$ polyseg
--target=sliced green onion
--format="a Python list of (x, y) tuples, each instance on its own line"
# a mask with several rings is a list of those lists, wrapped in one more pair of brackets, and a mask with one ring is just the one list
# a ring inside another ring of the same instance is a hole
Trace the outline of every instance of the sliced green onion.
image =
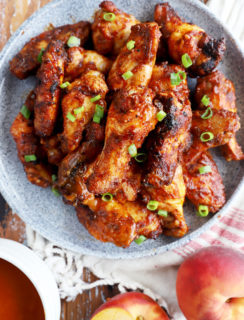
[(39, 53), (37, 59), (38, 62), (41, 63), (42, 63), (42, 57), (45, 50), (46, 49), (42, 48)]
[(162, 110), (158, 112), (157, 115), (157, 120), (161, 122), (166, 116), (167, 114), (163, 111)]
[(206, 95), (204, 95), (201, 100), (201, 102), (202, 102), (204, 106), (208, 106), (210, 102), (210, 100), (208, 96)]
[(141, 235), (136, 239), (135, 238), (134, 242), (139, 245), (143, 243), (143, 242), (147, 240), (147, 238), (145, 236)]
[(179, 71), (178, 73), (181, 79), (181, 81), (185, 80), (186, 78), (186, 73), (183, 71)]
[(211, 132), (203, 132), (200, 137), (200, 139), (202, 142), (206, 142), (212, 140), (214, 138), (214, 134)]
[(102, 196), (102, 200), (106, 202), (107, 202), (113, 199), (113, 195), (112, 194), (108, 192), (109, 193), (104, 193)]
[(212, 172), (211, 166), (204, 166), (199, 168), (199, 173), (202, 174), (208, 173)]
[(204, 205), (199, 205), (197, 215), (198, 213), (198, 216), (204, 217), (208, 216), (209, 212), (208, 206)]
[(109, 12), (108, 13), (104, 13), (103, 18), (104, 20), (109, 21), (114, 21), (116, 17), (117, 16), (113, 13)]
[(57, 177), (54, 173), (52, 176), (52, 180), (54, 183), (57, 179)]
[(97, 95), (93, 97), (89, 100), (92, 102), (93, 102), (97, 101), (101, 99), (101, 95)]
[(130, 79), (133, 75), (134, 74), (130, 71), (126, 71), (128, 72), (125, 72), (122, 76), (124, 80), (126, 80)]
[(70, 87), (70, 82), (67, 81), (63, 83), (60, 85), (61, 90), (62, 89), (64, 89), (68, 87), (69, 85)]
[(74, 113), (75, 115), (79, 114), (84, 111), (84, 106), (74, 109)]
[(21, 114), (27, 119), (29, 119), (31, 114), (31, 112), (26, 105), (23, 105), (20, 111)]
[(205, 120), (206, 119), (208, 119), (212, 117), (213, 116), (213, 112), (211, 108), (209, 107), (208, 107), (205, 112), (201, 115), (201, 118)]
[(72, 122), (75, 122), (76, 119), (74, 115), (73, 115), (69, 112), (66, 117)]
[(102, 119), (104, 115), (104, 108), (98, 104), (96, 104), (95, 110), (95, 114)]
[(136, 144), (132, 144), (128, 147), (128, 151), (131, 156), (131, 157), (135, 157), (137, 154), (137, 149), (135, 145)]
[(147, 159), (147, 154), (145, 153), (139, 153), (134, 157), (137, 162), (140, 163), (145, 162)]
[(158, 207), (159, 204), (158, 201), (152, 200), (150, 200), (147, 205), (147, 209), (151, 211), (155, 211)]
[(51, 188), (53, 189), (51, 189), (53, 193), (57, 198), (58, 196), (59, 198), (60, 194), (57, 188), (53, 187)]
[(128, 42), (127, 41), (127, 46), (128, 50), (132, 50), (135, 46), (135, 41), (131, 40)]
[(74, 36), (72, 36), (68, 39), (67, 43), (68, 47), (76, 47), (80, 46), (80, 39)]
[(26, 162), (32, 162), (37, 160), (37, 159), (36, 155), (32, 154), (33, 155), (25, 155), (24, 158)]
[(159, 216), (166, 217), (168, 216), (168, 212), (165, 210), (159, 210), (157, 213)]
[(170, 75), (171, 85), (179, 85), (182, 81), (186, 79), (186, 73), (184, 71), (180, 71), (177, 73), (171, 73)]
[(93, 122), (100, 124), (101, 120), (101, 118), (99, 116), (95, 115), (93, 117)]
[(186, 52), (185, 54), (183, 54), (181, 58), (183, 66), (186, 68), (190, 68), (188, 67), (192, 66), (192, 61), (190, 57)]

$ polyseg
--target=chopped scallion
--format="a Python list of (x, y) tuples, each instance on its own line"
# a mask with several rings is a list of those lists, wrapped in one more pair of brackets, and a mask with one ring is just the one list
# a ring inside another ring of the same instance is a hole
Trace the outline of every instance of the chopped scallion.
[(106, 202), (107, 202), (113, 199), (113, 195), (112, 194), (108, 192), (109, 193), (104, 193), (102, 196), (102, 200)]
[(132, 50), (135, 46), (135, 41), (131, 40), (128, 42), (127, 41), (127, 46), (128, 50)]
[(134, 157), (135, 159), (138, 163), (142, 163), (146, 161), (147, 160), (147, 156), (146, 153), (139, 153)]
[(80, 39), (74, 36), (72, 36), (68, 39), (67, 43), (68, 47), (76, 47), (80, 46)]
[(147, 205), (147, 209), (151, 211), (155, 211), (158, 207), (159, 204), (158, 201), (152, 200), (150, 200)]
[(110, 22), (115, 20), (116, 16), (114, 13), (108, 12), (103, 14), (103, 19), (106, 21), (110, 21)]
[(210, 100), (208, 96), (206, 95), (204, 95), (201, 100), (201, 102), (202, 102), (204, 106), (208, 106), (210, 102)]
[(130, 71), (128, 71), (126, 72), (122, 75), (122, 77), (125, 81), (126, 80), (130, 79), (133, 75), (134, 74)]
[(145, 236), (141, 235), (136, 239), (135, 238), (134, 242), (139, 245), (143, 243), (143, 242), (147, 240), (147, 238)]
[(53, 193), (57, 198), (58, 196), (59, 198), (60, 194), (57, 188), (53, 187), (51, 188), (53, 189), (51, 189)]
[(75, 115), (79, 114), (84, 111), (84, 106), (74, 109), (74, 113)]
[(159, 216), (166, 217), (168, 216), (168, 212), (165, 210), (159, 210), (157, 213)]
[(68, 87), (69, 85), (70, 87), (70, 82), (67, 81), (63, 83), (60, 85), (61, 90), (62, 89), (64, 89)]
[(76, 119), (74, 115), (73, 115), (69, 112), (66, 117), (72, 122), (75, 122)]
[(137, 149), (135, 145), (136, 144), (132, 144), (128, 147), (128, 151), (131, 156), (131, 157), (135, 157), (137, 154)]
[(197, 215), (198, 213), (198, 216), (204, 217), (208, 216), (209, 212), (208, 206), (204, 205), (199, 205)]
[(102, 119), (98, 116), (94, 114), (93, 118), (93, 122), (100, 124), (101, 120)]
[(201, 115), (201, 118), (205, 120), (211, 118), (213, 116), (213, 112), (211, 108), (209, 107), (208, 107), (205, 112)]
[(186, 79), (186, 73), (184, 71), (180, 71), (177, 73), (171, 73), (170, 75), (171, 85), (179, 85), (182, 81)]
[(97, 95), (93, 97), (89, 100), (92, 102), (93, 102), (97, 101), (101, 99), (101, 95)]
[(95, 110), (95, 114), (102, 119), (104, 115), (104, 108), (98, 104), (96, 104)]
[(184, 55), (183, 53), (181, 60), (182, 58), (182, 63), (185, 68), (190, 68), (188, 67), (192, 66), (192, 61), (190, 57), (186, 52)]
[(163, 111), (162, 110), (158, 112), (157, 115), (157, 120), (161, 122), (166, 116), (167, 114)]
[(202, 142), (206, 142), (212, 140), (214, 138), (214, 134), (211, 132), (203, 132), (200, 137), (200, 139)]
[(37, 160), (37, 159), (36, 155), (32, 154), (33, 155), (25, 155), (24, 158), (26, 162), (32, 162)]
[(37, 59), (38, 62), (41, 63), (42, 63), (42, 57), (45, 50), (46, 49), (42, 48), (39, 53)]
[(20, 111), (23, 116), (27, 119), (29, 119), (31, 114), (31, 112), (26, 105), (23, 105)]
[(57, 179), (57, 177), (54, 173), (52, 176), (52, 180), (54, 183)]
[(199, 173), (202, 174), (208, 173), (212, 172), (211, 166), (204, 166), (199, 168)]

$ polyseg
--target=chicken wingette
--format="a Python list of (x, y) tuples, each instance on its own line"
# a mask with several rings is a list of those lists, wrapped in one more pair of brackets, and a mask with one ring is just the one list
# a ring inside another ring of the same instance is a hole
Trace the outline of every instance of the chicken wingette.
[(114, 193), (118, 189), (125, 178), (131, 158), (136, 151), (140, 147), (150, 131), (154, 129), (157, 122), (157, 109), (153, 103), (154, 94), (151, 89), (136, 87), (130, 87), (132, 88), (120, 90), (116, 95), (109, 109), (106, 126), (105, 137), (105, 143), (102, 152), (97, 159), (93, 167), (93, 171), (87, 182), (88, 190), (95, 194), (102, 194), (108, 192)]
[(66, 155), (62, 152), (61, 148), (61, 144), (58, 135), (56, 135), (49, 137), (40, 139), (40, 142), (47, 155), (48, 161), (50, 164), (58, 166), (64, 157)]
[(90, 31), (90, 23), (85, 21), (81, 21), (72, 25), (66, 25), (58, 27), (48, 31), (44, 32), (33, 38), (28, 42), (25, 45), (21, 50), (10, 62), (10, 69), (13, 74), (20, 79), (24, 79), (31, 74), (33, 74), (40, 65), (41, 61), (41, 54), (47, 47), (51, 40), (61, 40), (65, 44), (71, 36), (77, 36), (80, 40), (80, 44), (82, 47), (88, 38)]
[(233, 161), (233, 160), (237, 161), (244, 160), (244, 154), (241, 147), (238, 143), (235, 136), (228, 141), (228, 143), (222, 146), (222, 151), (224, 156), (227, 161)]
[(74, 81), (68, 88), (68, 93), (64, 97), (62, 101), (63, 123), (64, 130), (60, 136), (62, 149), (64, 153), (68, 153), (76, 149), (79, 145), (82, 138), (82, 134), (85, 127), (91, 120), (97, 121), (96, 114), (103, 116), (106, 110), (106, 104), (105, 97), (108, 90), (103, 74), (98, 71), (90, 70), (81, 76), (81, 78)]
[(184, 22), (176, 13), (172, 7), (171, 7), (168, 2), (156, 5), (154, 16), (156, 22), (161, 26), (161, 30), (163, 37), (167, 43), (169, 56), (178, 64), (182, 66), (182, 56), (186, 54), (191, 58), (192, 64), (188, 69), (193, 76), (202, 76), (207, 74), (214, 70), (222, 59), (225, 51), (225, 42), (224, 38), (217, 40), (211, 37), (201, 28), (193, 24)]
[[(161, 34), (160, 33), (158, 25), (154, 22), (147, 23), (143, 23), (135, 25), (131, 29), (131, 33), (127, 43), (122, 49), (117, 57), (110, 70), (108, 77), (108, 85), (111, 90), (117, 90), (131, 86), (147, 86), (150, 80), (155, 63), (159, 40)], [(133, 44), (132, 48), (128, 47), (129, 42)]]
[(43, 137), (51, 136), (53, 132), (58, 115), (60, 98), (61, 90), (60, 85), (62, 84), (64, 75), (64, 67), (66, 55), (62, 40), (52, 40), (49, 44), (42, 58), (42, 63), (40, 68), (37, 74), (38, 82), (37, 86), (35, 90), (36, 96), (34, 111), (34, 123), (35, 131), (38, 136)]
[(114, 56), (118, 55), (121, 49), (125, 44), (129, 36), (131, 31), (131, 27), (139, 22), (135, 17), (124, 12), (118, 9), (113, 2), (109, 1), (104, 1), (100, 4), (100, 8), (95, 14), (94, 21), (92, 25), (92, 34), (95, 50), (99, 53), (104, 55), (109, 54)]

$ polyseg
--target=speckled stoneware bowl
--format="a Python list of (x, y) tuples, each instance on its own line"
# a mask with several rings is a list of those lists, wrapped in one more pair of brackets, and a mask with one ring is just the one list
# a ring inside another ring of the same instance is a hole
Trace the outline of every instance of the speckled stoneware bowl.
[[(187, 201), (185, 207), (185, 215), (190, 228), (189, 234), (180, 240), (169, 237), (161, 236), (156, 240), (149, 240), (139, 246), (133, 243), (129, 248), (123, 249), (107, 243), (102, 243), (92, 238), (78, 221), (74, 209), (64, 204), (60, 198), (56, 198), (49, 189), (42, 189), (28, 182), (21, 164), (18, 159), (15, 144), (10, 136), (9, 129), (27, 94), (36, 85), (33, 77), (22, 81), (15, 78), (10, 72), (8, 66), (11, 59), (30, 38), (40, 33), (50, 23), (56, 26), (80, 20), (91, 19), (101, 0), (55, 0), (37, 12), (25, 22), (11, 38), (1, 53), (0, 58), (0, 189), (3, 195), (14, 211), (18, 213), (23, 220), (48, 239), (63, 247), (82, 253), (110, 258), (130, 258), (154, 255), (183, 245), (210, 227), (217, 219), (219, 215), (227, 214), (232, 202), (243, 192), (243, 182), (244, 164), (239, 162), (226, 163), (217, 150), (214, 151), (214, 156), (219, 168), (226, 187), (227, 203), (223, 209), (215, 216), (203, 219), (196, 216), (193, 206)], [(208, 10), (204, 5), (197, 1), (183, 0), (168, 0), (171, 4), (182, 17), (204, 28), (207, 32), (216, 37), (226, 37), (227, 49), (224, 60), (220, 68), (234, 83), (236, 87), (237, 103), (242, 123), (244, 123), (244, 57), (236, 42), (220, 23)], [(123, 10), (134, 15), (141, 21), (153, 20), (154, 7), (160, 0), (114, 0), (117, 6)], [(239, 132), (238, 140), (244, 148), (244, 132)]]

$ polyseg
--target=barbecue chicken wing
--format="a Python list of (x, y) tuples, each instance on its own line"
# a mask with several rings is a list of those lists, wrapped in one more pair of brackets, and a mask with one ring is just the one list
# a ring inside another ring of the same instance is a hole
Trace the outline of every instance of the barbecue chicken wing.
[(222, 146), (222, 151), (226, 161), (233, 161), (233, 160), (237, 161), (244, 160), (244, 154), (241, 147), (238, 143), (235, 136), (228, 141), (228, 143)]
[[(18, 153), (18, 156), (24, 167), (28, 180), (32, 183), (44, 188), (49, 186), (52, 182), (51, 175), (51, 171), (47, 165), (42, 162), (43, 154), (38, 139), (35, 135), (33, 123), (33, 114), (35, 99), (35, 95), (33, 91), (31, 91), (26, 100), (25, 105), (31, 114), (25, 118), (20, 111), (12, 125), (10, 131), (15, 141)], [(25, 156), (29, 156), (31, 155), (35, 155), (37, 160), (28, 162), (26, 161)]]
[(124, 46), (113, 64), (108, 77), (108, 84), (111, 90), (116, 90), (131, 86), (147, 86), (150, 80), (155, 62), (156, 56), (160, 35), (159, 28), (157, 24), (153, 22), (149, 23), (143, 23), (135, 25), (131, 29), (131, 34), (127, 42), (134, 41), (134, 48), (130, 49), (127, 48), (127, 45)]
[(61, 149), (61, 144), (58, 135), (56, 135), (49, 137), (40, 139), (40, 142), (47, 155), (48, 161), (50, 164), (58, 166), (63, 158), (65, 156)]
[[(186, 185), (186, 196), (197, 208), (201, 205), (208, 206), (210, 212), (214, 213), (218, 211), (225, 203), (225, 194), (223, 182), (218, 170), (217, 166), (210, 154), (211, 153), (205, 152), (201, 153), (196, 159), (195, 155), (195, 151), (192, 147), (184, 156), (183, 163), (184, 180)], [(200, 174), (199, 168), (208, 166), (211, 168), (211, 172)]]
[(36, 134), (41, 137), (45, 137), (50, 136), (53, 132), (58, 114), (60, 97), (61, 90), (59, 85), (63, 83), (64, 69), (64, 65), (66, 56), (62, 41), (58, 40), (55, 40), (50, 42), (43, 56), (41, 66), (37, 74), (37, 77), (39, 81), (37, 86), (35, 90), (36, 96), (36, 100), (34, 110), (34, 125)]
[(72, 81), (79, 77), (83, 72), (90, 70), (96, 70), (106, 75), (110, 69), (112, 64), (112, 61), (105, 57), (99, 54), (95, 51), (89, 50), (85, 50), (79, 47), (72, 47), (67, 50), (67, 56), (68, 54), (67, 62), (65, 68), (65, 73), (64, 77), (65, 77), (64, 81)]
[(225, 50), (225, 42), (224, 38), (217, 40), (209, 36), (204, 30), (197, 26), (183, 21), (180, 18), (169, 4), (170, 3), (164, 3), (156, 5), (154, 17), (156, 22), (161, 26), (161, 30), (163, 37), (167, 42), (169, 55), (177, 64), (182, 64), (182, 56), (187, 53), (192, 61), (192, 66), (188, 69), (190, 73), (196, 76), (202, 76), (207, 74), (217, 67), (218, 63), (222, 60)]
[[(82, 138), (82, 134), (85, 127), (92, 119), (97, 108), (101, 109), (103, 113), (106, 111), (106, 106), (105, 97), (108, 90), (103, 74), (97, 71), (91, 70), (82, 75), (80, 79), (75, 80), (68, 88), (68, 93), (64, 97), (62, 101), (63, 121), (64, 130), (60, 137), (62, 149), (65, 154), (76, 149), (79, 145)], [(99, 100), (93, 102), (91, 100), (92, 98), (99, 95)]]
[(153, 130), (157, 122), (156, 113), (157, 115), (157, 109), (153, 104), (153, 98), (154, 96), (151, 89), (136, 87), (132, 87), (128, 89), (123, 89), (118, 92), (109, 109), (108, 113), (105, 136), (105, 144), (102, 152), (97, 159), (94, 165), (92, 173), (87, 182), (88, 190), (96, 194), (102, 194), (108, 192), (114, 193), (118, 188), (125, 178), (131, 158), (128, 148), (134, 144), (137, 149), (140, 148), (145, 138), (151, 130)]
[(90, 31), (90, 22), (81, 21), (77, 23), (72, 25), (66, 25), (55, 28), (49, 31), (44, 32), (37, 36), (31, 39), (22, 49), (10, 62), (10, 69), (13, 74), (20, 79), (24, 79), (36, 71), (40, 64), (38, 57), (41, 51), (46, 49), (51, 40), (61, 40), (65, 44), (71, 36), (75, 36), (79, 38), (81, 47), (85, 43), (88, 38)]
[[(95, 17), (92, 26), (92, 34), (94, 46), (96, 51), (101, 54), (105, 54), (118, 55), (121, 49), (125, 44), (129, 36), (131, 31), (131, 27), (139, 22), (135, 17), (124, 12), (118, 9), (113, 2), (109, 1), (103, 1), (100, 5), (100, 9), (95, 13)], [(107, 12), (114, 15), (110, 21), (105, 20)]]

